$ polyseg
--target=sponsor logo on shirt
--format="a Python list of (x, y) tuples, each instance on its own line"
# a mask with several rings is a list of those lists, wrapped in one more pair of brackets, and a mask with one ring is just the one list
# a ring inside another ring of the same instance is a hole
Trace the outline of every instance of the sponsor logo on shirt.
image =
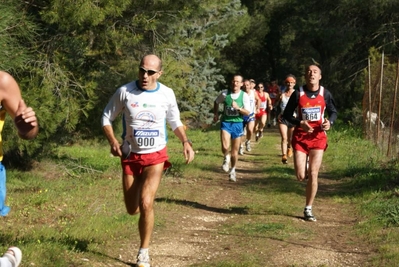
[(134, 136), (137, 137), (158, 137), (159, 135), (159, 131), (157, 130), (134, 130)]
[(139, 121), (140, 126), (137, 128), (142, 129), (150, 129), (152, 126), (156, 121), (156, 115), (149, 111), (140, 111), (135, 117), (136, 120)]
[(321, 112), (321, 108), (319, 107), (313, 107), (311, 108), (304, 108), (303, 107), (302, 112), (307, 113), (317, 113)]
[(147, 103), (143, 104), (143, 107), (146, 108), (155, 108), (156, 106), (157, 105), (145, 104)]

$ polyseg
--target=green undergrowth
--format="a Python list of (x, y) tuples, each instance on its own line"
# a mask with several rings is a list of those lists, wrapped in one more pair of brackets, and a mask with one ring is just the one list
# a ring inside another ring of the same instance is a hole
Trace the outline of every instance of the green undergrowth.
[[(138, 216), (129, 216), (126, 212), (121, 191), (121, 172), (119, 159), (110, 156), (109, 147), (105, 139), (100, 141), (82, 141), (73, 145), (60, 147), (45, 159), (35, 163), (31, 171), (7, 169), (8, 203), (11, 207), (10, 215), (2, 218), (0, 240), (3, 251), (10, 245), (19, 246), (25, 252), (22, 266), (94, 266), (96, 262), (118, 266), (130, 265), (134, 259), (121, 259), (115, 247), (133, 243), (138, 240), (137, 225)], [(399, 180), (397, 159), (386, 159), (370, 142), (361, 139), (356, 131), (348, 126), (339, 126), (328, 132), (329, 146), (323, 160), (323, 167), (320, 175), (328, 179), (341, 181), (339, 189), (319, 197), (330, 198), (339, 203), (353, 205), (360, 218), (356, 226), (356, 232), (367, 240), (378, 252), (372, 262), (373, 266), (395, 266), (399, 260), (397, 241), (399, 237)], [(302, 205), (304, 188), (302, 184), (295, 182), (293, 168), (281, 164), (278, 152), (278, 137), (266, 133), (256, 149), (256, 157), (248, 159), (258, 163), (266, 162), (260, 171), (268, 174), (268, 180), (255, 175), (242, 185), (241, 198), (249, 200), (245, 204), (225, 207), (220, 211), (234, 214), (238, 220), (224, 224), (218, 231), (220, 235), (237, 235), (237, 243), (244, 245), (247, 238), (289, 240), (295, 238), (306, 239), (311, 233), (308, 228), (294, 225), (284, 218), (298, 216), (298, 205)], [(201, 206), (201, 200), (206, 194), (206, 187), (216, 183), (215, 172), (219, 173), (222, 162), (218, 125), (204, 131), (189, 129), (187, 133), (197, 154), (194, 162), (186, 166), (182, 152), (182, 145), (173, 134), (169, 135), (168, 153), (173, 167), (165, 173), (157, 205), (166, 209), (180, 209), (182, 204), (199, 208), (211, 208)], [(267, 253), (261, 255), (243, 254), (239, 262), (222, 259), (212, 262), (212, 266), (259, 266)], [(189, 195), (183, 190), (176, 190), (176, 186), (194, 186), (201, 182), (205, 187)], [(156, 228), (162, 231), (170, 221), (156, 217)], [(210, 266), (204, 263), (194, 266)]]

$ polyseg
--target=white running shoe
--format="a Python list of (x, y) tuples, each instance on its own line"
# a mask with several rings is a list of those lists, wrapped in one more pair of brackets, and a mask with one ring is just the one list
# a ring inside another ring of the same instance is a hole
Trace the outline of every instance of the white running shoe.
[(239, 155), (244, 155), (244, 149), (243, 145), (240, 145), (239, 151)]
[(236, 172), (235, 171), (231, 171), (229, 175), (229, 181), (236, 182)]
[(150, 258), (148, 253), (139, 253), (137, 256), (137, 261), (136, 266), (139, 267), (150, 267)]
[(317, 222), (315, 221), (317, 221), (313, 214), (311, 209), (306, 209), (305, 207), (304, 212), (304, 217), (305, 221)]
[(10, 262), (12, 267), (17, 267), (20, 265), (22, 257), (22, 253), (20, 249), (17, 247), (9, 247), (7, 251), (3, 256), (4, 257), (8, 258), (8, 259)]
[(247, 140), (245, 144), (246, 145), (246, 149), (249, 153), (251, 150), (251, 145), (249, 140)]
[(223, 162), (222, 169), (226, 172), (228, 172), (230, 168), (230, 157), (225, 157), (224, 161)]

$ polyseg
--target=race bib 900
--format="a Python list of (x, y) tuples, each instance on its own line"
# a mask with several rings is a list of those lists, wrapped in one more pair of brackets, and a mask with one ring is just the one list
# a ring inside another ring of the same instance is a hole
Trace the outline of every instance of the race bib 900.
[(302, 113), (302, 120), (315, 121), (319, 121), (321, 118), (321, 107), (309, 107), (307, 108), (303, 108), (301, 109)]
[(225, 107), (225, 115), (230, 116), (240, 116), (240, 115), (239, 111), (234, 108), (230, 106), (229, 107)]
[(156, 147), (158, 143), (159, 137), (159, 131), (157, 130), (134, 130), (133, 134), (137, 144), (139, 147), (146, 148)]

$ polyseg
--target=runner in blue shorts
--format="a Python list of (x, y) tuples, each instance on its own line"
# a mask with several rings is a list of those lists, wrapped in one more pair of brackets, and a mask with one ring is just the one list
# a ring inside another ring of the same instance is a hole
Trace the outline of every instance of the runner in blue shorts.
[(242, 124), (234, 122), (221, 122), (221, 130), (224, 131), (225, 131), (230, 134), (231, 138), (232, 139), (236, 139), (242, 136), (243, 136), (244, 133)]
[[(224, 160), (222, 168), (225, 172), (229, 172), (229, 180), (235, 182), (236, 180), (236, 174), (235, 169), (238, 158), (238, 151), (240, 146), (241, 138), (243, 134), (243, 115), (249, 115), (250, 104), (248, 95), (241, 90), (243, 83), (243, 77), (240, 75), (234, 75), (231, 84), (231, 89), (223, 90), (216, 99), (214, 103), (214, 122), (219, 121), (219, 104), (223, 104), (223, 113), (221, 117), (221, 129), (220, 133), (222, 148), (222, 152), (224, 156)], [(231, 152), (230, 149), (230, 143), (231, 145)], [(230, 162), (231, 164), (231, 171), (230, 168)]]

